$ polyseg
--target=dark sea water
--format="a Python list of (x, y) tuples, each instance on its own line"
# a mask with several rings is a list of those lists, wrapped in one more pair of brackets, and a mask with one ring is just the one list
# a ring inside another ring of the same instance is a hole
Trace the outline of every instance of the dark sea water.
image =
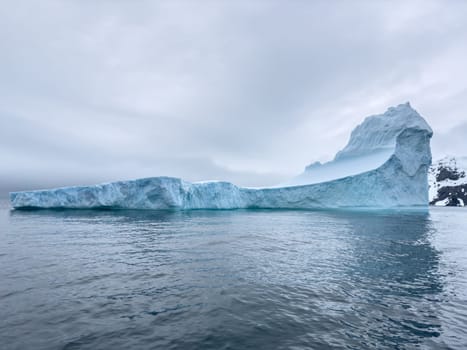
[(0, 349), (467, 349), (467, 210), (460, 208), (433, 208), (429, 213), (411, 212), (244, 211), (201, 211), (179, 212), (135, 211), (10, 211), (4, 203), (0, 213)]

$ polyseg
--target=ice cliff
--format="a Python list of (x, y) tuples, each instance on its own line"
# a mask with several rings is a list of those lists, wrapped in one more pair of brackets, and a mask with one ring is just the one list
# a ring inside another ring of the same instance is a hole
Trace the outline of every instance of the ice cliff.
[(409, 207), (428, 206), (428, 191), (427, 172), (431, 162), (430, 139), (433, 131), (422, 117), (407, 103), (389, 109), (384, 114), (367, 117), (352, 133), (346, 147), (335, 155), (334, 161), (323, 164), (317, 164), (307, 167), (305, 172), (281, 187), (259, 188), (242, 188), (227, 182), (207, 182), (191, 183), (178, 178), (158, 177), (94, 185), (9, 193), (11, 204), (14, 208), (117, 208), (140, 209), (226, 209), (249, 208), (301, 208), (305, 209), (361, 207), (376, 208)]

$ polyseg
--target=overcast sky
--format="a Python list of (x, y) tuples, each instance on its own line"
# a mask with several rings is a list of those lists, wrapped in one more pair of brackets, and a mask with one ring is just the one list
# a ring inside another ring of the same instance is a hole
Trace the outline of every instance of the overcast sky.
[(383, 112), (390, 106), (409, 101), (430, 123), (435, 133), (432, 144), (435, 159), (445, 154), (467, 155), (467, 1), (184, 1), (26, 1), (13, 0), (0, 3), (0, 191), (96, 182), (162, 175), (178, 176), (189, 180), (224, 179), (243, 185), (274, 184), (300, 172), (309, 162), (329, 160), (347, 142), (351, 129), (366, 116)]

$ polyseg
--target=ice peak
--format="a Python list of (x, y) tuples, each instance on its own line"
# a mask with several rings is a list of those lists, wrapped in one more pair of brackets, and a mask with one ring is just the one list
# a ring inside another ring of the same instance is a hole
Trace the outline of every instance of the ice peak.
[[(392, 106), (387, 109), (386, 112), (380, 115), (375, 115), (380, 117), (389, 118), (399, 117), (405, 116), (406, 118), (417, 117), (421, 117), (417, 111), (411, 106), (410, 102), (407, 101), (407, 102), (400, 104), (396, 106)], [(366, 117), (368, 118), (375, 117), (373, 116), (369, 116), (371, 117)]]
[(346, 147), (336, 154), (335, 160), (369, 154), (373, 152), (393, 148), (395, 144), (397, 136), (406, 129), (411, 128), (426, 130), (431, 134), (433, 132), (427, 123), (416, 110), (412, 108), (409, 102), (388, 108), (386, 112), (382, 114), (369, 116), (359, 125), (352, 131), (350, 139)]
[(402, 103), (396, 106), (392, 106), (388, 108), (388, 111), (398, 111), (406, 109), (409, 109), (415, 112), (416, 112), (412, 107), (409, 101)]

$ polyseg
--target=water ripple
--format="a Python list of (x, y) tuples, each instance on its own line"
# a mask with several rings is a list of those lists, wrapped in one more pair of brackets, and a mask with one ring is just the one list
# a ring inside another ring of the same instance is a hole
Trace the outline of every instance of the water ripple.
[(268, 211), (264, 210), (169, 212), (145, 211), (0, 211), (0, 343), (4, 349), (311, 349), (467, 349), (467, 236), (464, 232), (467, 222), (467, 211), (438, 207), (429, 213)]

